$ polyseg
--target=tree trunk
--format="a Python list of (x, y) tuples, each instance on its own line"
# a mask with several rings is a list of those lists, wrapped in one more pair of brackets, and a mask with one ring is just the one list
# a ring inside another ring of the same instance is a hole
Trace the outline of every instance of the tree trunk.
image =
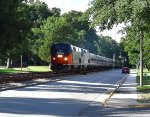
[(150, 71), (150, 67), (148, 63), (146, 63), (146, 68), (149, 72)]
[(9, 56), (7, 59), (7, 64), (6, 68), (10, 68), (11, 66), (11, 62)]
[(143, 87), (143, 32), (141, 30), (139, 34), (140, 34), (140, 86)]

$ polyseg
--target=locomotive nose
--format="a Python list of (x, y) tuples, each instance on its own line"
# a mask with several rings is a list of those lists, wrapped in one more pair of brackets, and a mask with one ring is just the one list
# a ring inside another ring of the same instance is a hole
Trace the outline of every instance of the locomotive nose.
[(64, 55), (65, 54), (61, 52), (60, 54), (60, 52), (56, 54), (57, 55), (52, 58), (53, 61), (52, 62), (56, 64), (67, 64), (68, 60), (68, 56)]
[(69, 59), (66, 57), (64, 57), (64, 61), (67, 61)]
[(62, 58), (64, 56), (62, 54), (58, 54), (57, 56), (58, 58)]

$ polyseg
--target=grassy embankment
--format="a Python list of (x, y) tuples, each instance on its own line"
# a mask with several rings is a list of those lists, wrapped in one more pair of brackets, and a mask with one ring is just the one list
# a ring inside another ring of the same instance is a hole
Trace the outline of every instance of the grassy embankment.
[[(146, 102), (150, 102), (150, 71), (144, 70), (143, 79), (143, 87), (139, 86), (137, 87), (137, 91), (140, 92), (142, 92), (142, 95), (141, 95), (139, 100), (137, 101), (148, 103)], [(140, 77), (138, 72), (137, 81), (139, 85), (140, 82)]]
[[(22, 72), (45, 72), (50, 71), (49, 66), (30, 66), (26, 68), (22, 68)], [(10, 68), (8, 69), (4, 68), (0, 68), (0, 73), (21, 73), (21, 68)]]

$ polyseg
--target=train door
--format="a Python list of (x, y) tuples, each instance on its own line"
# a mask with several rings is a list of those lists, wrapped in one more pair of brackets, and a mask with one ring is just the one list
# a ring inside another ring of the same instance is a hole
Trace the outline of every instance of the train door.
[(88, 65), (89, 67), (89, 60), (90, 56), (89, 58), (90, 54), (89, 56), (89, 51), (85, 49), (81, 49), (81, 61), (82, 67), (84, 70), (87, 69)]
[(81, 69), (84, 69), (84, 65), (85, 57), (84, 49), (81, 49)]
[(73, 49), (73, 60), (72, 65), (75, 69), (79, 68), (79, 67), (81, 64), (81, 53), (79, 48), (74, 46), (72, 47)]

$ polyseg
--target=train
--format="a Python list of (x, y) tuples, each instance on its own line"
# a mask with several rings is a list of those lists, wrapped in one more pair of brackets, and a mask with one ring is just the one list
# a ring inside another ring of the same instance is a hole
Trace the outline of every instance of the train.
[(97, 55), (89, 52), (89, 50), (75, 46), (70, 44), (62, 43), (56, 43), (51, 46), (51, 70), (55, 72), (63, 72), (74, 71), (91, 70), (96, 70), (94, 69), (100, 70), (107, 69), (118, 68), (120, 64), (119, 65), (119, 61), (113, 61), (113, 59), (104, 57), (104, 56)]

